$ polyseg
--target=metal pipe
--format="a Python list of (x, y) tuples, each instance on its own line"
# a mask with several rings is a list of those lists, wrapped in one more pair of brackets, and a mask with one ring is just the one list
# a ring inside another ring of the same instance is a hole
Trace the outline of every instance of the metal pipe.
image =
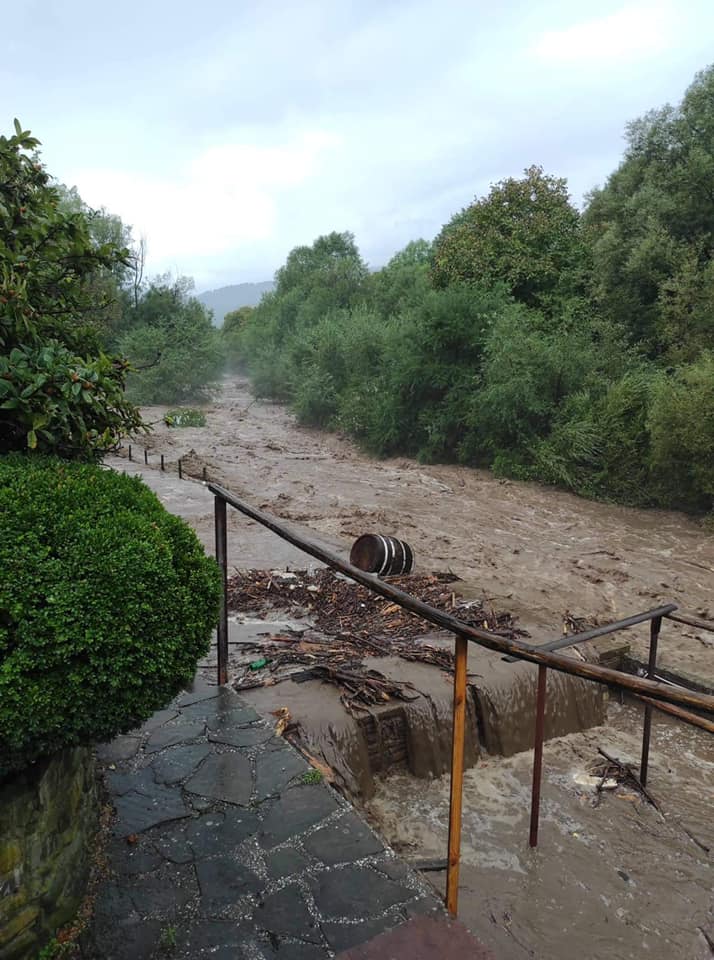
[(664, 614), (668, 619), (703, 630), (714, 632), (714, 621), (710, 621), (678, 612), (677, 614), (672, 613)]
[(704, 730), (710, 733), (714, 734), (714, 722), (703, 717), (670, 704), (637, 694), (633, 694), (636, 700), (640, 700), (661, 712), (677, 718), (690, 725)]
[(540, 801), (542, 774), (542, 763), (547, 682), (547, 666), (540, 665), (538, 671), (536, 709), (533, 769), (529, 845), (533, 848), (537, 846), (538, 838)]
[(128, 446), (128, 457), (129, 461), (132, 461), (132, 447), (130, 443)]
[[(652, 706), (646, 703), (644, 713), (642, 750), (640, 769), (640, 782), (644, 788), (647, 784), (649, 752), (652, 718)], [(652, 619), (650, 626), (650, 640), (648, 670), (648, 677), (652, 678), (655, 673), (659, 632), (661, 628), (662, 616)]]
[(178, 460), (178, 478), (182, 480), (182, 463), (180, 457)]
[(207, 482), (207, 470), (206, 466), (203, 466), (202, 473), (202, 478), (203, 482)]
[(457, 634), (455, 638), (455, 668), (453, 690), (453, 717), (449, 820), (446, 907), (453, 917), (457, 917), (462, 812), (467, 682), (467, 666), (468, 642), (465, 637)]
[[(271, 530), (283, 539), (378, 594), (389, 599), (437, 626), (500, 653), (513, 655), (523, 660), (630, 692), (643, 694), (668, 703), (696, 708), (714, 717), (714, 696), (699, 693), (674, 685), (668, 685), (637, 677), (598, 665), (579, 661), (557, 653), (550, 653), (466, 624), (370, 574), (360, 571), (331, 551), (307, 540), (291, 531), (276, 519), (242, 501), (218, 484), (211, 483), (208, 488), (240, 512)], [(617, 630), (619, 624), (612, 624), (610, 629)]]
[(217, 677), (219, 685), (225, 685), (228, 681), (228, 634), (227, 611), (227, 531), (226, 502), (221, 496), (214, 496), (214, 508), (216, 559), (220, 569), (222, 585), (217, 632)]
[(164, 455), (162, 452), (160, 459), (160, 467), (161, 471), (164, 471), (165, 469)]
[[(611, 633), (617, 630), (626, 629), (638, 624), (660, 618), (677, 609), (675, 604), (671, 603), (637, 614), (633, 615), (613, 623), (605, 624), (580, 633), (563, 636), (541, 645), (523, 644), (528, 647), (548, 652), (552, 652), (585, 642)], [(513, 657), (504, 657), (505, 662), (515, 662), (517, 658)]]
[(144, 452), (144, 461), (147, 466), (148, 464), (148, 452), (145, 447)]

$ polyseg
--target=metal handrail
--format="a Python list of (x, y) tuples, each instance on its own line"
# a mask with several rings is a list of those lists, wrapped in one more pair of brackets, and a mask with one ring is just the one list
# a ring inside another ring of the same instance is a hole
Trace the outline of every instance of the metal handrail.
[[(714, 733), (714, 726), (698, 715), (682, 710), (682, 706), (692, 707), (714, 718), (714, 697), (671, 684), (663, 684), (654, 680), (658, 639), (663, 617), (675, 619), (676, 604), (668, 604), (579, 634), (559, 638), (540, 647), (500, 636), (487, 630), (471, 626), (386, 582), (353, 566), (331, 551), (290, 530), (281, 522), (234, 495), (220, 484), (208, 483), (208, 489), (214, 494), (215, 514), (216, 556), (222, 572), (224, 590), (218, 625), (218, 683), (228, 683), (227, 558), (227, 504), (269, 529), (288, 542), (358, 583), (439, 627), (455, 634), (454, 698), (446, 905), (452, 916), (457, 914), (467, 686), (467, 654), (469, 641), (538, 666), (533, 776), (529, 841), (532, 847), (537, 844), (541, 781), (547, 670), (552, 669), (628, 692), (645, 702), (645, 711), (640, 782), (646, 784), (652, 708), (657, 708)], [(647, 679), (566, 657), (554, 651), (648, 621), (650, 625), (650, 647)]]
[[(583, 663), (561, 655), (549, 653), (540, 647), (509, 639), (481, 628), (474, 627), (425, 603), (395, 586), (353, 566), (331, 551), (291, 531), (281, 522), (237, 497), (218, 484), (209, 483), (208, 488), (219, 501), (224, 501), (305, 552), (371, 590), (439, 627), (485, 647), (524, 660), (630, 692), (643, 694), (655, 699), (681, 706), (692, 707), (714, 716), (714, 696), (698, 693), (685, 688), (637, 677), (595, 664)], [(607, 624), (606, 632), (614, 632), (630, 621), (628, 619)]]
[[(535, 645), (529, 644), (523, 644), (523, 646), (544, 651), (551, 652), (577, 645), (657, 618), (665, 616), (678, 609), (676, 604), (671, 603), (617, 621), (602, 625), (574, 634), (564, 635), (544, 644)], [(514, 656), (502, 658), (507, 662), (515, 662), (518, 658)]]

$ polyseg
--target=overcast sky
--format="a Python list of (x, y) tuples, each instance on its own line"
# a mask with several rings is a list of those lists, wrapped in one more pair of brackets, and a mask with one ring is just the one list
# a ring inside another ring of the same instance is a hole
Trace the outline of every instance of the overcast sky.
[(550, 173), (567, 177), (574, 200), (605, 179), (622, 156), (624, 124), (652, 107), (679, 100), (696, 71), (714, 61), (714, 2), (710, 0), (544, 0), (521, 2), (382, 0), (203, 0), (149, 0), (121, 5), (87, 0), (7, 0), (2, 5), (3, 56), (0, 60), (0, 118), (6, 133), (15, 115), (41, 139), (48, 171), (69, 185), (76, 185), (87, 203), (108, 208), (148, 238), (149, 269), (192, 275), (199, 290), (230, 283), (269, 279), (292, 247), (331, 230), (351, 230), (369, 264), (379, 266), (410, 239), (433, 237), (449, 217), (498, 180), (539, 162)]

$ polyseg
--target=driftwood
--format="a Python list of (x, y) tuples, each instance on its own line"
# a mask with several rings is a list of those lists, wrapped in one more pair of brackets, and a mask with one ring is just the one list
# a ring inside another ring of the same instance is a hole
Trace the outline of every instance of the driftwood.
[(609, 762), (610, 766), (606, 771), (601, 774), (603, 781), (609, 777), (615, 777), (619, 783), (626, 785), (634, 789), (642, 795), (658, 812), (664, 820), (664, 815), (658, 802), (640, 781), (639, 777), (634, 771), (631, 766), (610, 755), (606, 751), (599, 747), (598, 752)]
[(657, 810), (663, 822), (671, 820), (705, 853), (710, 853), (711, 848), (701, 840), (675, 816), (669, 815), (665, 816), (665, 812), (659, 803), (653, 796), (641, 783), (639, 778), (630, 765), (622, 763), (619, 759), (612, 757), (603, 748), (598, 748), (598, 752), (609, 762), (602, 775), (601, 785), (597, 788), (599, 794), (602, 788), (602, 783), (608, 777), (615, 777), (619, 782), (636, 790)]
[[(275, 609), (301, 613), (310, 617), (318, 630), (334, 636), (349, 630), (350, 636), (411, 639), (433, 631), (433, 625), (364, 587), (326, 570), (319, 570), (311, 577), (306, 570), (283, 574), (275, 571), (241, 571), (227, 580), (228, 610), (259, 613)], [(411, 575), (389, 578), (387, 582), (395, 586), (408, 588), (412, 595), (440, 610), (457, 611), (463, 623), (494, 631), (508, 639), (530, 636), (527, 632), (517, 627), (513, 616), (507, 612), (497, 612), (479, 600), (463, 601), (449, 587), (455, 579), (453, 574), (437, 572), (427, 575)]]
[[(280, 610), (299, 616), (309, 616), (316, 626), (300, 632), (283, 632), (241, 644), (242, 653), (256, 656), (252, 663), (245, 662), (243, 674), (234, 681), (235, 688), (244, 690), (274, 685), (291, 678), (295, 683), (315, 678), (338, 687), (345, 708), (352, 713), (395, 699), (409, 701), (419, 696), (410, 684), (393, 680), (368, 667), (365, 657), (397, 657), (407, 661), (429, 664), (451, 674), (456, 669), (453, 650), (425, 642), (423, 636), (431, 626), (400, 607), (327, 570), (322, 570), (312, 577), (305, 571), (282, 574), (276, 571), (252, 571), (237, 574), (228, 581), (228, 597), (231, 610), (259, 612)], [(528, 635), (516, 628), (511, 614), (496, 612), (480, 600), (462, 601), (449, 587), (454, 578), (452, 574), (438, 573), (424, 576), (392, 578), (409, 582), (410, 587), (431, 601), (449, 609), (459, 608), (474, 622), (510, 637)]]

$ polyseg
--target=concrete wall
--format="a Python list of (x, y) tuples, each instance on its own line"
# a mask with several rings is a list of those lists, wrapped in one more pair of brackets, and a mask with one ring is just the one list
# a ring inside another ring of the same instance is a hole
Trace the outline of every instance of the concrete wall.
[(35, 957), (37, 952), (54, 934), (58, 928), (72, 919), (83, 896), (89, 873), (91, 845), (98, 826), (99, 800), (92, 752), (85, 748), (64, 750), (0, 786), (0, 960), (24, 960)]

